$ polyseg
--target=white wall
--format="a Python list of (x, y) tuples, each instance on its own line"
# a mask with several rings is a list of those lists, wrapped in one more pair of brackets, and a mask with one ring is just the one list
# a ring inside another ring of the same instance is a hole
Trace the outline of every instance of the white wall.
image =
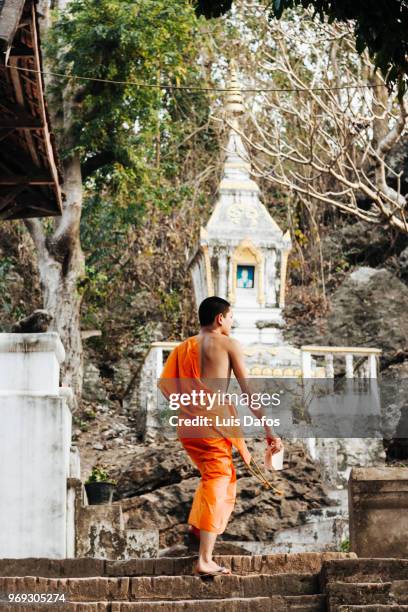
[(69, 476), (72, 417), (66, 398), (66, 393), (60, 396), (59, 387), (59, 364), (65, 356), (58, 334), (42, 334), (0, 334), (0, 361), (1, 365), (0, 390), (0, 557), (18, 558), (31, 557), (65, 558), (67, 551), (67, 480)]

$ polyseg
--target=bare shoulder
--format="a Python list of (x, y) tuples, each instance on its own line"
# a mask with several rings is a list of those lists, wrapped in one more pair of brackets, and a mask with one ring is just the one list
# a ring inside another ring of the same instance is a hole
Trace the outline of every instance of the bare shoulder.
[(225, 346), (226, 350), (230, 353), (238, 354), (242, 352), (242, 346), (238, 340), (229, 336), (224, 336), (225, 340)]

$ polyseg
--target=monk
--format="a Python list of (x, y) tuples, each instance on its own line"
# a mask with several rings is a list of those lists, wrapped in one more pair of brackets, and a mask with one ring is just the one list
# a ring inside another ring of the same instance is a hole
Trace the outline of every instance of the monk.
[[(213, 575), (231, 573), (228, 569), (216, 564), (212, 557), (217, 535), (224, 532), (234, 506), (236, 494), (236, 474), (232, 459), (232, 446), (237, 449), (246, 464), (250, 465), (251, 457), (239, 427), (215, 427), (213, 423), (209, 425), (201, 427), (197, 436), (186, 435), (186, 430), (178, 425), (178, 436), (183, 446), (201, 474), (201, 480), (195, 494), (188, 521), (200, 542), (198, 560), (194, 572), (199, 575)], [(230, 336), (233, 320), (233, 312), (229, 302), (219, 297), (213, 296), (205, 299), (199, 306), (200, 333), (184, 341), (173, 350), (166, 361), (158, 386), (167, 398), (175, 391), (189, 393), (200, 388), (226, 392), (232, 369), (243, 393), (251, 394), (242, 348), (238, 341)], [(281, 449), (282, 443), (269, 426), (265, 425), (267, 442), (275, 453)], [(236, 408), (228, 404), (212, 408), (214, 413), (236, 415)], [(190, 406), (180, 407), (178, 420), (183, 415), (198, 415), (197, 408), (193, 411)], [(262, 416), (263, 410), (251, 410), (258, 417)]]

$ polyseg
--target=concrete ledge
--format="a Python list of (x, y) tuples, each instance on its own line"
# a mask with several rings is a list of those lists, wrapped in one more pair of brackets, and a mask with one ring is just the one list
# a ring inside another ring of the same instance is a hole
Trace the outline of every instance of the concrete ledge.
[(57, 332), (46, 332), (42, 333), (0, 333), (0, 353), (17, 353), (50, 352), (55, 354), (59, 363), (63, 362), (65, 358), (65, 350)]
[(16, 391), (40, 393), (46, 395), (59, 393), (60, 364), (65, 360), (65, 351), (58, 334), (54, 332), (46, 332), (44, 333), (12, 334), (13, 333), (0, 334), (0, 389), (11, 392)]

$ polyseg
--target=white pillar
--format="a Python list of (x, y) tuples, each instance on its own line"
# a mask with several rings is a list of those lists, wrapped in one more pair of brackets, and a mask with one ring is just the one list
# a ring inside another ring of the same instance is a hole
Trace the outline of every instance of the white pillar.
[(266, 302), (266, 306), (272, 307), (276, 307), (276, 252), (274, 249), (266, 252), (265, 259), (265, 286)]
[(370, 354), (368, 359), (369, 361), (369, 377), (375, 379), (377, 378), (377, 356), (374, 354)]
[(155, 378), (154, 383), (159, 379), (163, 369), (163, 351), (162, 347), (155, 347), (154, 349), (156, 357), (156, 374)]
[(233, 276), (234, 268), (232, 258), (230, 255), (228, 259), (229, 260), (228, 265), (228, 298), (226, 298), (230, 301), (233, 295), (233, 291), (234, 285), (235, 280)]
[(346, 378), (354, 378), (354, 377), (353, 354), (349, 353), (346, 353), (345, 357), (346, 367)]
[(218, 296), (227, 299), (227, 292), (228, 294), (227, 285), (227, 257), (225, 251), (221, 251), (218, 257)]
[(68, 403), (66, 389), (60, 394), (59, 383), (59, 365), (66, 356), (57, 332), (35, 334), (0, 334), (0, 522), (2, 533), (0, 540), (0, 558), (44, 557), (63, 558), (67, 556), (67, 479), (70, 475), (70, 456), (72, 417)]
[(302, 374), (303, 378), (311, 378), (312, 376), (312, 358), (310, 353), (302, 350), (301, 356), (302, 366)]
[(325, 373), (327, 378), (333, 378), (334, 376), (334, 371), (333, 354), (328, 352), (325, 356)]

